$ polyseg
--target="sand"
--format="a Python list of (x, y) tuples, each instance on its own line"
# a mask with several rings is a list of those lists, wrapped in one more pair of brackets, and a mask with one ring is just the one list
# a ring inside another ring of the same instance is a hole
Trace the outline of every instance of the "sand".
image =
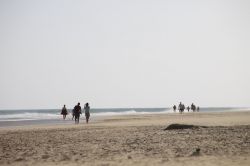
[[(203, 165), (201, 166), (224, 165), (250, 165), (250, 112), (210, 113), (161, 114), (155, 115), (121, 116), (110, 117), (103, 120), (94, 122), (87, 125), (83, 121), (78, 125), (71, 124), (67, 125), (56, 125), (50, 126), (46, 125), (34, 126), (4, 128), (0, 129), (0, 165), (73, 165), (100, 165), (104, 166), (113, 165), (167, 165), (171, 166), (188, 165)], [(173, 123), (195, 125), (194, 128), (185, 129), (163, 130), (169, 125)]]

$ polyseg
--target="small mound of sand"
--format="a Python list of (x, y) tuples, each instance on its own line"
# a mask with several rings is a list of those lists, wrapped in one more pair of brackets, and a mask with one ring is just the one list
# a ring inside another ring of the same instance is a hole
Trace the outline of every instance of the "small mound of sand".
[(199, 126), (193, 125), (179, 124), (172, 124), (170, 125), (166, 128), (163, 130), (169, 130), (184, 129), (196, 129), (202, 127), (203, 128), (207, 128), (204, 126)]

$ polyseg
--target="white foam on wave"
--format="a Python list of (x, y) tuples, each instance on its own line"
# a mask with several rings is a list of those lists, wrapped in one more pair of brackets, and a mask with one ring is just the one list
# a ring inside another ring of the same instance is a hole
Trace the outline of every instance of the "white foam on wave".
[(132, 110), (120, 112), (106, 112), (96, 113), (92, 113), (93, 116), (112, 116), (127, 115), (133, 115), (148, 114), (162, 114), (167, 113), (171, 113), (173, 112), (169, 109), (163, 110), (165, 111), (153, 112), (148, 112), (140, 111), (136, 111), (132, 109)]
[[(38, 112), (40, 113), (34, 112), (23, 112), (25, 113), (9, 114), (1, 115), (0, 117), (0, 121), (16, 121), (35, 120), (45, 120), (56, 119), (60, 119), (62, 115), (59, 112), (55, 113), (44, 113)], [(174, 112), (170, 109), (163, 110), (159, 111), (137, 111), (133, 109), (125, 111), (123, 111), (115, 112), (117, 111), (99, 112), (91, 112), (91, 116), (95, 117), (110, 116), (115, 116), (130, 115), (134, 115), (153, 114), (159, 114), (172, 113)], [(68, 114), (68, 117), (71, 117), (71, 114)], [(84, 111), (83, 114), (80, 116), (84, 116)]]
[[(45, 120), (56, 119), (60, 119), (62, 115), (59, 113), (39, 113), (31, 112), (33, 113), (27, 112), (23, 112), (25, 113), (11, 114), (1, 115), (0, 117), (0, 121), (17, 121), (36, 120)], [(92, 111), (91, 116), (96, 117), (112, 116), (127, 115), (134, 115), (153, 114), (161, 114), (173, 112), (170, 110), (165, 110), (157, 112), (151, 112), (141, 111), (137, 111), (132, 109), (132, 110), (127, 111), (115, 112), (110, 111), (108, 112), (101, 112), (97, 113), (93, 112)], [(68, 114), (68, 117), (72, 115), (70, 114)], [(84, 112), (83, 114), (80, 116), (84, 116)]]
[(32, 113), (24, 112), (26, 113), (17, 114), (13, 114), (1, 115), (0, 117), (0, 121), (15, 121), (30, 120), (34, 120), (51, 119), (59, 119), (57, 118), (61, 115), (60, 114), (56, 114), (44, 113)]

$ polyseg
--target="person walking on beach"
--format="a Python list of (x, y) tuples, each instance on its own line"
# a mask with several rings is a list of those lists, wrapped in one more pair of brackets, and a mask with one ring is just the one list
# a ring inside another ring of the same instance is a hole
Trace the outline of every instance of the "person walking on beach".
[(180, 102), (178, 106), (178, 109), (181, 114), (181, 109), (182, 103)]
[(191, 109), (194, 113), (196, 109), (196, 107), (192, 102), (191, 107)]
[(185, 107), (184, 104), (183, 105), (180, 101), (178, 108), (178, 109), (180, 113), (184, 112)]
[(81, 112), (81, 107), (79, 102), (74, 108), (75, 124), (78, 124), (79, 122), (79, 120)]
[(90, 108), (89, 103), (86, 103), (84, 107), (85, 113), (86, 121), (87, 125), (89, 120), (90, 114)]
[(173, 111), (176, 112), (176, 105), (173, 106)]
[(63, 120), (67, 119), (66, 118), (67, 113), (68, 114), (66, 107), (66, 105), (64, 105), (61, 111), (61, 115), (63, 115)]
[(190, 108), (189, 105), (187, 108), (187, 109), (189, 113)]
[(198, 106), (197, 108), (197, 112), (199, 112), (200, 108)]

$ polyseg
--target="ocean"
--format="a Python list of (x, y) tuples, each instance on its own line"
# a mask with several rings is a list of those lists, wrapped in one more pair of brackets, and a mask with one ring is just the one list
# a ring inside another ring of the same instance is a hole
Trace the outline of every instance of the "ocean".
[[(51, 124), (72, 123), (72, 114), (71, 116), (72, 109), (68, 109), (69, 114), (67, 116), (66, 120), (62, 120), (61, 109), (30, 109), (24, 110), (26, 109), (22, 110), (0, 110), (0, 127), (17, 126), (27, 125), (42, 124)], [(174, 113), (172, 109), (173, 108), (110, 108), (100, 109), (94, 108), (90, 110), (91, 114), (91, 120), (102, 119), (109, 116), (126, 115), (152, 114), (163, 114)], [(200, 112), (216, 112), (235, 111), (239, 111), (250, 110), (249, 108), (224, 107), (206, 107), (204, 108), (200, 108)], [(84, 120), (84, 114), (83, 114), (80, 120)], [(187, 110), (184, 111), (187, 112)]]

